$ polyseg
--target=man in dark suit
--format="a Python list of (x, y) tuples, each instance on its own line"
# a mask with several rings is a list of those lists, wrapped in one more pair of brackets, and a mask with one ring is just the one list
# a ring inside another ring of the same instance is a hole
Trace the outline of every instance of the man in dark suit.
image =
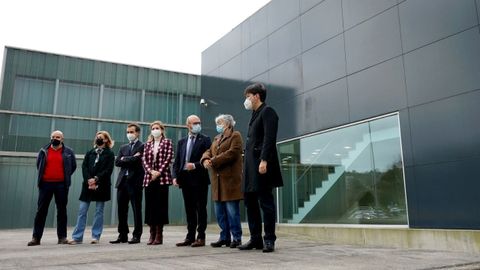
[[(203, 154), (211, 146), (211, 142), (210, 138), (200, 133), (201, 131), (201, 122), (199, 117), (195, 115), (190, 115), (187, 119), (186, 123), (189, 131), (188, 136), (179, 140), (177, 147), (177, 154), (173, 166), (173, 183), (182, 189), (187, 220), (187, 225), (188, 233), (183, 241), (176, 244), (178, 246), (188, 246), (197, 247), (205, 245), (205, 232), (207, 225), (207, 208), (208, 186), (210, 182), (208, 171), (201, 165), (200, 161)], [(198, 233), (196, 238), (196, 230)]]
[[(275, 187), (283, 186), (283, 182), (281, 174), (276, 146), (276, 139), (278, 127), (278, 117), (274, 109), (265, 104), (266, 94), (266, 89), (263, 84), (257, 83), (247, 87), (244, 93), (246, 98), (244, 104), (245, 108), (253, 111), (249, 124), (244, 155), (244, 164), (242, 188), (244, 193), (244, 201), (247, 212), (247, 216), (250, 233), (250, 241), (243, 245), (239, 246), (239, 250), (263, 249), (263, 252), (270, 252), (274, 251), (274, 245), (276, 238), (275, 232), (276, 214), (276, 208), (273, 193)], [(265, 235), (262, 242), (262, 216), (260, 210), (263, 212), (263, 222)]]
[[(140, 243), (143, 228), (142, 217), (142, 187), (144, 175), (144, 171), (142, 165), (142, 156), (144, 147), (142, 142), (138, 139), (140, 134), (140, 125), (132, 123), (127, 126), (127, 137), (129, 143), (121, 146), (117, 157), (115, 161), (115, 165), (121, 168), (116, 182), (118, 209), (118, 230), (119, 234), (118, 239), (109, 242), (113, 244), (128, 242), (130, 244)], [(128, 207), (129, 201), (132, 207), (134, 218), (134, 229), (131, 240), (128, 241), (129, 226), (128, 225)]]

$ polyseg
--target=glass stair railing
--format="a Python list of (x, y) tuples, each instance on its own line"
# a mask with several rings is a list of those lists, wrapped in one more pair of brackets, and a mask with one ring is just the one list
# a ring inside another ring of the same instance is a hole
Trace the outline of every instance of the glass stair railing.
[[(288, 223), (301, 223), (303, 220), (326, 195), (342, 176), (345, 172), (359, 157), (368, 147), (371, 147), (372, 137), (374, 142), (396, 138), (396, 134), (393, 129), (386, 129), (378, 131), (364, 134), (355, 142), (350, 141), (350, 145), (354, 143), (354, 147), (350, 148), (346, 155), (335, 163), (320, 164), (322, 160), (327, 160), (326, 155), (332, 155), (332, 153), (338, 152), (336, 148), (341, 148), (340, 144), (334, 142), (340, 138), (333, 138), (323, 147), (322, 151), (317, 152), (314, 159), (311, 160), (311, 164), (305, 168), (295, 182), (296, 190), (300, 189), (299, 186), (305, 185), (304, 181), (308, 181), (316, 183), (315, 190), (308, 195), (310, 196), (297, 196), (296, 203), (294, 206), (294, 213), (291, 219), (288, 220)], [(312, 181), (308, 178), (309, 174), (314, 168), (319, 166), (328, 167), (330, 171), (325, 179), (321, 179), (321, 181)], [(318, 164), (315, 166), (312, 164)]]

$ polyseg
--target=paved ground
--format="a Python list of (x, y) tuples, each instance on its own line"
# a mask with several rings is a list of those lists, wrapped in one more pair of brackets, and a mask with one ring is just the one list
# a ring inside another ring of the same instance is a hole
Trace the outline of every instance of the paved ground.
[[(406, 250), (383, 248), (367, 248), (339, 245), (327, 245), (296, 235), (279, 235), (276, 245), (277, 249), (275, 253), (265, 254), (260, 251), (240, 251), (236, 249), (224, 248), (213, 248), (209, 246), (197, 248), (185, 247), (176, 247), (175, 243), (183, 239), (185, 227), (168, 226), (164, 234), (164, 245), (150, 246), (145, 245), (146, 235), (142, 238), (143, 243), (135, 245), (122, 244), (112, 245), (107, 242), (116, 238), (116, 228), (106, 228), (99, 245), (92, 245), (88, 243), (75, 246), (61, 245), (56, 244), (56, 233), (54, 229), (47, 229), (44, 236), (41, 246), (31, 247), (25, 246), (31, 237), (31, 230), (0, 230), (0, 269), (133, 269), (137, 270), (146, 269), (251, 269), (335, 269), (458, 269), (480, 269), (480, 256), (476, 254), (454, 252), (423, 250)], [(217, 240), (217, 232), (212, 227), (207, 236), (207, 242)]]

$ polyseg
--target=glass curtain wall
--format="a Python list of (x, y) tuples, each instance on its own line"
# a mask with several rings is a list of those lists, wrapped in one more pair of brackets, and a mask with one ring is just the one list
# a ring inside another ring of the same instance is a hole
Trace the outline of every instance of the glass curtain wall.
[[(190, 114), (200, 114), (200, 76), (195, 75), (68, 56), (6, 47), (2, 69), (0, 91), (0, 217), (0, 228), (30, 228), (33, 222), (38, 194), (36, 183), (36, 156), (40, 148), (49, 142), (50, 133), (57, 129), (64, 131), (66, 145), (72, 147), (77, 155), (77, 162), (79, 169), (84, 155), (93, 145), (93, 137), (98, 130), (107, 130), (115, 140), (114, 153), (118, 153), (119, 146), (127, 142), (125, 131), (127, 123), (136, 122), (142, 126), (141, 140), (145, 141), (149, 132), (149, 123), (157, 119), (165, 123), (167, 136), (176, 145), (179, 138), (186, 135), (185, 118)], [(185, 220), (181, 190), (171, 187), (169, 196), (170, 202), (170, 224), (184, 224)], [(69, 226), (74, 225), (78, 208), (78, 200), (82, 178), (81, 168), (74, 173), (69, 194)], [(105, 224), (113, 224), (117, 223), (116, 212), (116, 192), (112, 184), (112, 201), (105, 206)], [(47, 221), (47, 227), (55, 226), (55, 208), (52, 202)], [(115, 183), (118, 173), (118, 168), (114, 169), (111, 183)], [(22, 215), (14, 215), (16, 209), (22, 209)]]
[[(197, 95), (156, 91), (105, 86), (101, 84), (91, 84), (59, 80), (53, 80), (16, 76), (12, 88), (10, 110), (0, 112), (0, 156), (0, 214), (8, 218), (0, 219), (0, 228), (26, 228), (32, 226), (36, 208), (37, 195), (35, 158), (39, 148), (48, 143), (51, 131), (56, 129), (64, 131), (66, 145), (73, 148), (78, 157), (77, 162), (78, 170), (74, 173), (70, 190), (68, 210), (70, 226), (75, 224), (82, 178), (81, 173), (82, 156), (92, 147), (95, 133), (99, 130), (107, 130), (116, 142), (113, 150), (116, 154), (120, 146), (127, 142), (125, 131), (128, 122), (139, 122), (142, 129), (141, 140), (146, 141), (149, 130), (149, 123), (159, 119), (166, 124), (166, 136), (173, 140), (175, 147), (179, 138), (185, 135), (187, 131), (183, 126), (186, 117), (191, 114), (201, 114)], [(170, 216), (171, 224), (183, 224), (185, 220), (181, 192), (173, 187), (170, 193), (170, 206), (175, 209)], [(118, 173), (118, 168), (115, 168), (112, 178), (112, 201), (105, 206), (105, 224), (116, 224), (116, 193), (113, 187)], [(47, 219), (47, 228), (56, 224), (54, 204), (52, 202)], [(22, 210), (22, 215), (12, 214), (19, 206)], [(94, 208), (90, 208), (89, 225), (93, 216)], [(132, 214), (130, 214), (130, 223), (133, 223)]]
[(199, 114), (198, 97), (183, 94), (105, 87), (101, 85), (93, 85), (51, 80), (17, 77), (15, 79), (11, 110), (15, 112), (24, 112), (28, 114), (2, 114), (2, 125), (8, 128), (1, 132), (0, 145), (0, 151), (27, 152), (38, 152), (39, 146), (44, 145), (52, 130), (58, 129), (64, 131), (67, 144), (75, 148), (77, 155), (86, 152), (92, 144), (94, 133), (99, 130), (107, 130), (116, 142), (114, 149), (115, 153), (121, 144), (126, 143), (125, 130), (127, 122), (139, 122), (143, 129), (141, 139), (145, 140), (148, 133), (148, 123), (158, 119), (167, 125), (167, 137), (173, 139), (174, 143), (182, 136), (186, 134), (186, 129), (182, 128), (186, 117), (190, 114)]
[(287, 223), (359, 224), (408, 224), (407, 217), (400, 135), (398, 116), (396, 114), (380, 118), (285, 142), (278, 144), (282, 170), (285, 184), (283, 188), (279, 190), (280, 222)]

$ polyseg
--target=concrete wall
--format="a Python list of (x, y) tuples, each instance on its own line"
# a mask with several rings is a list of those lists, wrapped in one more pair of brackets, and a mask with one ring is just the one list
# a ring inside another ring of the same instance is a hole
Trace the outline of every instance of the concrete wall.
[(298, 237), (305, 237), (311, 240), (315, 240), (327, 244), (342, 244), (369, 247), (383, 247), (407, 249), (417, 249), (436, 250), (457, 251), (475, 253), (480, 253), (480, 232), (471, 230), (411, 229), (399, 226), (342, 226), (334, 225), (330, 226), (326, 225), (298, 225), (280, 224), (277, 229), (279, 234), (294, 234)]

